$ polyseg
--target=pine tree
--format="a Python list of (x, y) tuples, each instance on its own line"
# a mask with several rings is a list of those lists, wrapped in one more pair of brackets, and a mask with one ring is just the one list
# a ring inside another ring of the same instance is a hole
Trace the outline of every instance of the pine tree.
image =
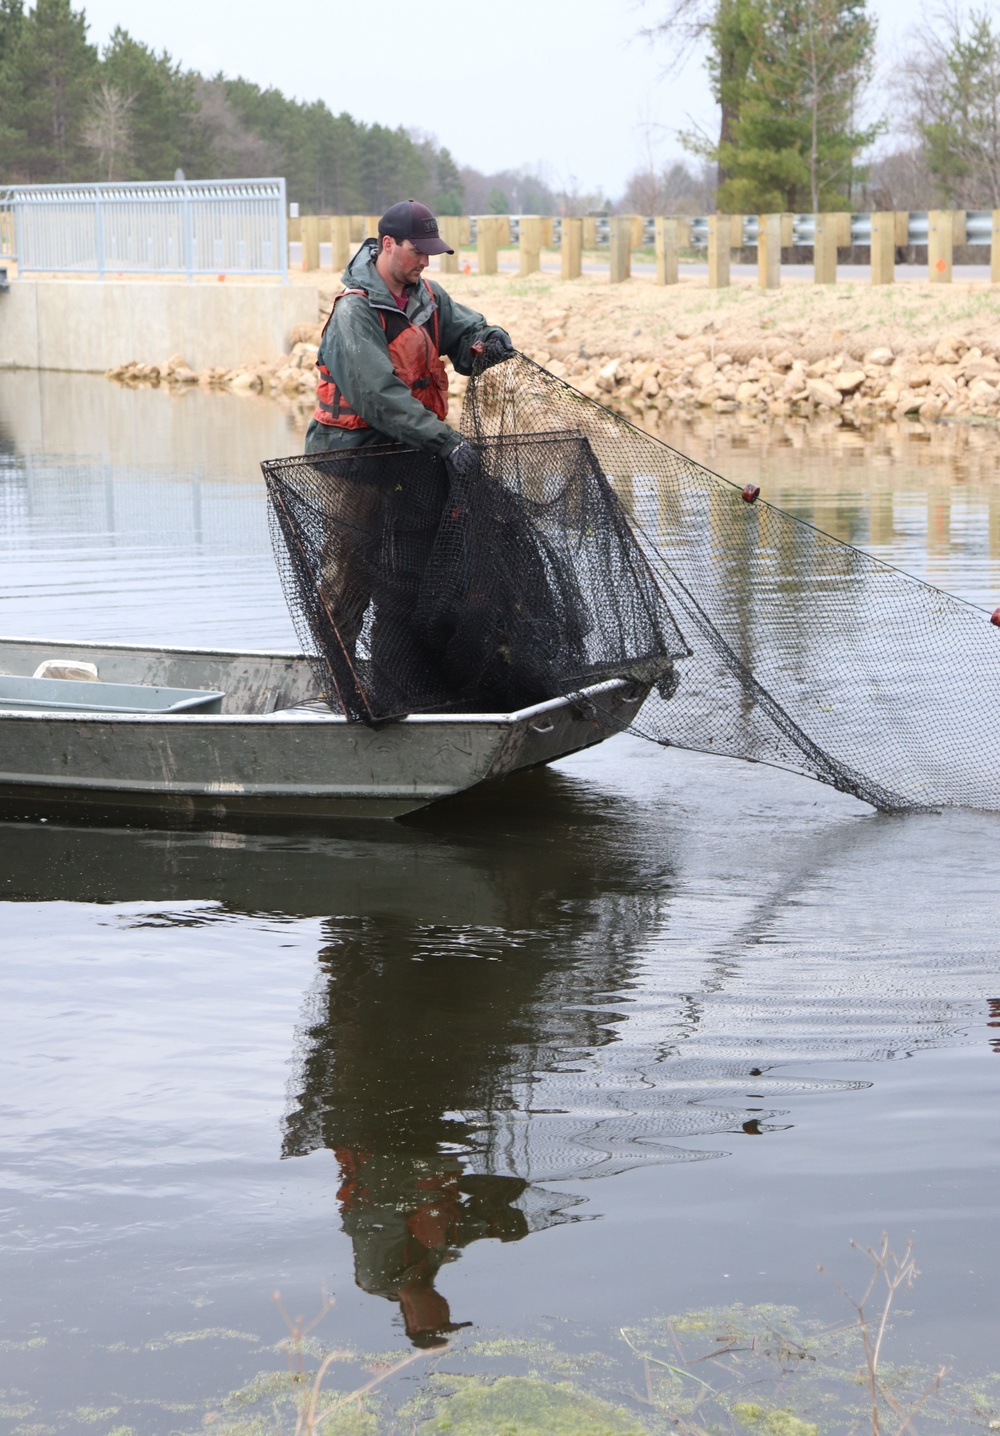
[[(717, 197), (718, 209), (735, 213), (807, 210), (811, 212), (848, 207), (857, 156), (880, 133), (880, 124), (858, 129), (855, 118), (860, 91), (871, 75), (876, 27), (866, 8), (866, 0), (721, 0), (715, 28), (710, 69), (717, 99), (729, 106), (731, 117), (725, 133), (716, 147), (686, 136), (689, 147), (716, 160), (722, 180)], [(745, 60), (745, 70), (726, 62), (726, 55), (738, 47)]]
[(87, 27), (84, 11), (72, 11), (70, 0), (37, 0), (33, 9), (18, 23), (14, 6), (8, 6), (5, 17), (15, 38), (4, 60), (2, 104), (7, 126), (17, 137), (12, 167), (19, 176), (31, 182), (65, 181), (91, 176), (94, 165), (82, 140), (88, 104), (97, 82), (97, 51), (86, 39)]
[(19, 36), (23, 23), (23, 0), (0, 0), (0, 68), (4, 65), (7, 57), (13, 49)]
[(438, 153), (436, 160), (437, 182), (437, 190), (434, 201), (437, 212), (444, 215), (459, 215), (463, 214), (464, 198), (464, 188), (459, 169), (448, 149), (443, 147)]
[(429, 177), (426, 166), (416, 146), (403, 128), (392, 130), (377, 124), (360, 131), (360, 160), (365, 189), (365, 199), (372, 213), (384, 212), (390, 205), (404, 199), (417, 199), (429, 190)]
[(103, 52), (100, 78), (126, 106), (129, 160), (126, 171), (120, 177), (143, 181), (170, 180), (178, 166), (194, 174), (206, 162), (197, 122), (197, 104), (194, 94), (194, 76), (183, 73), (166, 52), (157, 55), (118, 26)]
[(12, 159), (23, 147), (24, 135), (18, 124), (17, 102), (19, 87), (16, 82), (12, 59), (23, 23), (23, 0), (0, 0), (0, 153), (6, 157), (4, 171), (0, 173), (0, 180), (15, 178), (17, 172)]

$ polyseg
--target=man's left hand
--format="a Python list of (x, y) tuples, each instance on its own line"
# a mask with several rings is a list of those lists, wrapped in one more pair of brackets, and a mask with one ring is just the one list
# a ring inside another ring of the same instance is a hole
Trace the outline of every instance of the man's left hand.
[(471, 346), (471, 351), (481, 368), (485, 369), (513, 357), (516, 351), (508, 335), (502, 330), (495, 330), (479, 341)]

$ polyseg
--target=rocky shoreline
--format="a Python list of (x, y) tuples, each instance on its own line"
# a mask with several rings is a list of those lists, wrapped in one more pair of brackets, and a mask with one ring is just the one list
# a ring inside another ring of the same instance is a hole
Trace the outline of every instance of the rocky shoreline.
[[(858, 422), (909, 417), (932, 421), (953, 416), (1000, 417), (1000, 354), (961, 338), (944, 338), (932, 349), (895, 351), (884, 345), (857, 354), (846, 349), (815, 360), (773, 343), (756, 347), (757, 353), (731, 353), (726, 346), (698, 338), (675, 343), (661, 358), (634, 358), (630, 353), (561, 359), (543, 349), (525, 350), (535, 360), (589, 396), (640, 422), (654, 422), (670, 410), (701, 409), (722, 413), (747, 410), (777, 417), (837, 412)], [(107, 371), (107, 377), (125, 385), (198, 386), (309, 402), (315, 391), (317, 346), (312, 325), (293, 333), (289, 352), (270, 360), (232, 370), (218, 369), (192, 370), (178, 354), (161, 364), (127, 363)], [(449, 392), (456, 401), (463, 395), (468, 380), (449, 369)]]
[(640, 420), (654, 410), (658, 416), (673, 408), (732, 412), (743, 408), (777, 417), (836, 411), (859, 421), (913, 417), (929, 421), (955, 416), (996, 417), (1000, 412), (1000, 359), (963, 339), (941, 340), (933, 350), (896, 352), (884, 346), (856, 354), (845, 350), (811, 361), (785, 347), (772, 354), (733, 355), (720, 346), (718, 353), (707, 352), (706, 346), (694, 344), (659, 360), (632, 360), (629, 356), (567, 367), (556, 361), (547, 366), (565, 375), (580, 391)]
[[(525, 282), (442, 276), (456, 296), (507, 328), (518, 348), (583, 392), (649, 429), (690, 412), (740, 413), (771, 418), (823, 416), (854, 426), (887, 420), (1000, 420), (1000, 295), (956, 286), (948, 295), (911, 282), (875, 292), (860, 286), (789, 286), (776, 295), (746, 286), (716, 293), (692, 283), (671, 289), (637, 281), (629, 286), (550, 282), (538, 275)], [(124, 384), (164, 385), (175, 391), (197, 386), (279, 399), (303, 422), (312, 411), (321, 323), (296, 325), (286, 351), (233, 369), (193, 370), (179, 354), (159, 364), (131, 362), (108, 370), (108, 377)], [(449, 370), (449, 388), (455, 414), (468, 380)], [(326, 314), (340, 285), (318, 291), (319, 314)]]

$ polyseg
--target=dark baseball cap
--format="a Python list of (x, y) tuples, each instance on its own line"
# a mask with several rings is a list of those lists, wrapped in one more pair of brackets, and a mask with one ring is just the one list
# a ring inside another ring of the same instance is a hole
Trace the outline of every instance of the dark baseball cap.
[(455, 253), (440, 237), (437, 219), (427, 207), (411, 200), (398, 203), (389, 208), (378, 222), (378, 233), (380, 237), (388, 235), (399, 241), (410, 240), (416, 250), (429, 255)]

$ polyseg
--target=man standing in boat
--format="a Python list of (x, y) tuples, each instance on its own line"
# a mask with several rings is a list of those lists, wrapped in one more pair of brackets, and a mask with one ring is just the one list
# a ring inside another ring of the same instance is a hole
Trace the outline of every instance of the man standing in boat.
[(494, 364), (514, 354), (507, 332), (487, 323), (483, 316), (453, 300), (446, 290), (423, 275), (431, 255), (455, 252), (440, 238), (437, 220), (428, 208), (412, 200), (393, 205), (380, 219), (377, 238), (367, 238), (342, 275), (345, 289), (337, 296), (323, 332), (317, 362), (320, 375), (316, 409), (305, 440), (308, 454), (391, 442), (440, 456), (461, 473), (473, 470), (476, 460), (472, 445), (447, 423), (448, 383), (441, 356), (446, 354), (459, 374), (470, 375), (477, 357)]
[[(483, 316), (453, 300), (446, 290), (423, 275), (431, 255), (455, 252), (441, 239), (436, 218), (427, 207), (411, 200), (393, 205), (380, 219), (377, 238), (366, 239), (342, 276), (345, 288), (336, 298), (319, 345), (317, 404), (306, 438), (306, 453), (356, 450), (372, 445), (421, 450), (443, 460), (456, 478), (475, 481), (479, 458), (472, 444), (447, 423), (448, 382), (441, 356), (446, 354), (459, 374), (470, 375), (477, 360), (481, 366), (501, 362), (515, 352), (505, 331), (487, 323)], [(347, 663), (346, 690), (356, 685), (353, 665), (356, 645), (384, 558), (377, 539), (380, 505), (387, 496), (361, 473), (356, 481), (344, 475), (333, 481), (337, 521), (328, 530), (322, 561), (321, 599), (336, 631), (336, 644)], [(409, 535), (407, 562), (415, 572), (427, 561), (434, 530)], [(390, 666), (400, 668), (399, 654)]]

